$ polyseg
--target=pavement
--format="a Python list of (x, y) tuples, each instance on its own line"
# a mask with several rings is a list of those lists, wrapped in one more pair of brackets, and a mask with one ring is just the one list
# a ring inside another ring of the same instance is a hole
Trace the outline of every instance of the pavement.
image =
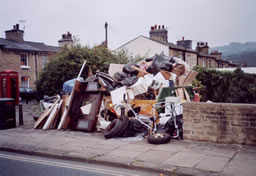
[(167, 144), (156, 145), (147, 143), (146, 139), (140, 138), (123, 138), (106, 140), (103, 136), (101, 132), (89, 133), (81, 132), (77, 131), (49, 130), (33, 129), (33, 116), (40, 114), (37, 103), (23, 104), (24, 126), (18, 126), (18, 110), (16, 115), (17, 121), (17, 128), (4, 130), (0, 130), (0, 150), (7, 151), (64, 159), (80, 161), (91, 163), (121, 167), (140, 170), (155, 171), (160, 174), (166, 175), (199, 176), (253, 176), (256, 172), (256, 147), (233, 144), (220, 144), (204, 142), (200, 142), (185, 140), (172, 140)]

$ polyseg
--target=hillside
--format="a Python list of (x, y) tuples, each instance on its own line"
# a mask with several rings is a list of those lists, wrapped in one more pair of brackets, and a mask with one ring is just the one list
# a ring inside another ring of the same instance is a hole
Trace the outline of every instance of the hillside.
[(223, 53), (222, 58), (225, 59), (230, 59), (234, 62), (246, 62), (247, 66), (252, 67), (252, 66), (256, 66), (256, 42), (251, 42), (241, 43), (233, 42), (228, 45), (224, 46), (216, 47), (210, 49), (211, 51), (214, 50), (218, 50), (222, 52)]

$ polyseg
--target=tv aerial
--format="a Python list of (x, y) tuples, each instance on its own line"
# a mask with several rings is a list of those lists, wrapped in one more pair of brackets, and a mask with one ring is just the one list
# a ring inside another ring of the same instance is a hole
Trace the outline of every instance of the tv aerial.
[(25, 28), (28, 26), (25, 25), (26, 21), (27, 20), (18, 20), (20, 21), (18, 22), (23, 24), (23, 29), (25, 33)]

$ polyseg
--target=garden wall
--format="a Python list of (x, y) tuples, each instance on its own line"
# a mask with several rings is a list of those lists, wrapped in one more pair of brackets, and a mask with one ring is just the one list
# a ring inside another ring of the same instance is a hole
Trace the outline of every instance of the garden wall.
[(222, 143), (232, 143), (241, 144), (252, 145), (256, 146), (256, 104), (242, 104), (220, 103), (198, 103), (190, 102), (183, 104), (183, 118), (184, 124), (183, 129), (184, 135), (184, 139), (200, 141), (204, 141)]

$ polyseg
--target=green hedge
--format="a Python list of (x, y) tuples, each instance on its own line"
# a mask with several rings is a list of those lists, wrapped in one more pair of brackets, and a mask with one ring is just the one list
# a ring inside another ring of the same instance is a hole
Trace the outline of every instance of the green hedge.
[(214, 102), (237, 103), (256, 103), (256, 74), (249, 74), (245, 73), (239, 68), (233, 72), (210, 70), (206, 70), (208, 69), (200, 67), (196, 67), (193, 69), (199, 73), (194, 82), (194, 86), (199, 86), (200, 88), (199, 92), (201, 96), (201, 101), (205, 101), (209, 100)]

